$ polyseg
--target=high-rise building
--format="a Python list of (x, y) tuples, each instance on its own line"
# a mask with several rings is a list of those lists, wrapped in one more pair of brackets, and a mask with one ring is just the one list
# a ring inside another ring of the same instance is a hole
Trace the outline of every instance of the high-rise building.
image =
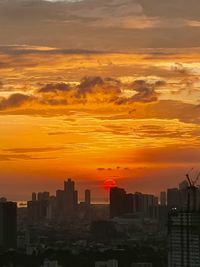
[(144, 206), (143, 198), (143, 194), (139, 192), (136, 192), (133, 196), (133, 211), (137, 213), (142, 213), (143, 211), (143, 204)]
[(37, 199), (37, 195), (34, 191), (32, 194), (32, 201), (36, 201)]
[(67, 215), (72, 215), (76, 209), (77, 208), (78, 200), (78, 193), (75, 189), (75, 182), (70, 179), (68, 179), (68, 180), (64, 182), (64, 191), (66, 195), (66, 211)]
[(160, 205), (162, 206), (166, 206), (167, 202), (167, 195), (165, 191), (161, 191), (163, 192), (160, 192)]
[(110, 193), (110, 216), (111, 218), (121, 216), (125, 214), (136, 213), (140, 213), (141, 216), (149, 218), (157, 218), (158, 208), (158, 198), (153, 195), (148, 194), (144, 194), (137, 192), (133, 194), (129, 193), (128, 195), (125, 190), (120, 188), (114, 187), (116, 188), (111, 188)]
[(91, 202), (91, 191), (88, 189), (86, 189), (85, 192), (85, 202), (86, 206), (90, 206)]
[(46, 218), (47, 220), (47, 214), (49, 202), (48, 200), (38, 200), (34, 201), (28, 201), (27, 204), (28, 219), (30, 224), (38, 223), (44, 221)]
[(200, 212), (189, 212), (179, 211), (173, 210), (169, 216), (169, 224), (168, 228), (169, 234), (169, 257), (168, 261), (169, 263), (169, 267), (200, 267)]
[(126, 194), (125, 199), (125, 205), (124, 209), (125, 213), (133, 213), (133, 194), (129, 193), (130, 194)]
[(110, 216), (111, 218), (120, 216), (124, 214), (125, 212), (126, 195), (126, 191), (124, 189), (116, 187), (110, 189)]
[(64, 181), (64, 191), (69, 194), (72, 192), (74, 192), (75, 188), (75, 182), (73, 181), (69, 178), (67, 181)]
[(42, 200), (48, 200), (50, 196), (50, 193), (48, 192), (39, 192), (37, 195), (37, 200), (41, 201)]
[(16, 247), (17, 235), (17, 204), (13, 202), (1, 202), (0, 205), (0, 247), (6, 248), (7, 249)]
[(170, 208), (179, 208), (180, 206), (180, 196), (178, 188), (171, 188), (167, 190), (167, 206)]
[(200, 266), (200, 211), (198, 201), (199, 201), (198, 197), (199, 191), (194, 185), (190, 184), (191, 185), (187, 188), (180, 189), (185, 191), (182, 197), (185, 196), (185, 199), (181, 200), (185, 203), (180, 209), (174, 208), (170, 211), (169, 215), (168, 224), (169, 248), (168, 267), (196, 267)]

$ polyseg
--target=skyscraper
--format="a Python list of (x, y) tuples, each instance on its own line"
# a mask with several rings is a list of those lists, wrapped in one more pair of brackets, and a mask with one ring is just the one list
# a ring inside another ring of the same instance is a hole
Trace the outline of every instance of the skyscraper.
[(91, 191), (88, 189), (86, 189), (85, 192), (85, 202), (86, 206), (90, 206), (91, 202)]
[(34, 191), (32, 194), (32, 201), (36, 201), (37, 199), (37, 195)]
[(168, 228), (169, 234), (169, 267), (200, 267), (200, 213), (194, 212), (186, 212), (173, 210), (169, 216), (169, 224)]
[(77, 207), (78, 203), (78, 193), (75, 189), (75, 182), (70, 179), (66, 180), (68, 181), (64, 181), (64, 191), (66, 198), (66, 215), (70, 215), (74, 214), (75, 211)]
[(166, 206), (167, 202), (167, 195), (165, 191), (161, 191), (163, 192), (160, 192), (160, 205), (162, 206)]
[(180, 197), (178, 188), (171, 188), (167, 190), (167, 204), (169, 208), (179, 208), (180, 204)]
[(200, 267), (200, 212), (197, 195), (199, 193), (198, 188), (191, 184), (186, 190), (185, 199), (182, 203), (188, 203), (179, 209), (175, 208), (171, 209), (169, 216), (168, 228), (169, 244), (169, 254), (168, 267)]
[(124, 214), (125, 210), (126, 196), (126, 191), (124, 189), (116, 187), (110, 189), (110, 216), (111, 218), (119, 216)]
[(0, 247), (6, 248), (7, 249), (16, 247), (17, 231), (17, 204), (13, 202), (0, 202)]

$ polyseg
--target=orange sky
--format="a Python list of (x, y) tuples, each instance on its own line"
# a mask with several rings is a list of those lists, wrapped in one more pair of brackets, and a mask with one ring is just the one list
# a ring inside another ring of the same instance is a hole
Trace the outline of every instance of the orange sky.
[[(4, 25), (0, 39), (0, 171), (0, 195), (5, 195), (14, 200), (28, 199), (32, 191), (49, 190), (54, 193), (57, 188), (61, 188), (65, 178), (72, 176), (81, 192), (88, 187), (92, 190), (94, 199), (103, 200), (108, 198), (101, 185), (106, 178), (114, 178), (120, 186), (125, 187), (129, 192), (140, 191), (158, 194), (161, 190), (175, 186), (183, 179), (186, 172), (192, 167), (199, 169), (200, 141), (200, 108), (199, 104), (200, 82), (199, 77), (200, 71), (198, 38), (197, 33), (200, 26), (200, 18), (196, 12), (199, 2), (192, 0), (193, 6), (188, 10), (188, 1), (182, 0), (182, 6), (178, 5), (178, 0), (169, 3), (161, 0), (156, 5), (155, 0), (138, 0), (134, 2), (127, 0), (111, 0), (109, 5), (103, 0), (85, 0), (79, 3), (56, 2), (24, 0), (25, 4), (16, 0), (10, 5), (9, 1), (0, 1), (0, 25)], [(178, 34), (183, 31), (188, 34)]]
[[(104, 194), (101, 184), (104, 179), (113, 177), (117, 180), (119, 185), (129, 188), (134, 191), (139, 190), (157, 193), (168, 186), (175, 186), (184, 176), (185, 172), (192, 166), (198, 166), (199, 144), (199, 109), (198, 105), (199, 83), (198, 72), (199, 66), (196, 60), (196, 51), (190, 52), (186, 51), (168, 56), (152, 58), (151, 51), (147, 54), (136, 54), (65, 55), (55, 54), (46, 56), (47, 47), (42, 54), (38, 52), (41, 48), (34, 47), (35, 51), (27, 55), (26, 50), (22, 56), (1, 54), (0, 56), (6, 67), (2, 68), (1, 90), (2, 96), (0, 104), (1, 146), (0, 160), (2, 183), (2, 195), (7, 189), (9, 197), (26, 199), (32, 190), (50, 190), (54, 192), (57, 187), (61, 187), (64, 179), (69, 176), (75, 179), (81, 188), (88, 187), (92, 188), (97, 198), (101, 198)], [(9, 187), (16, 183), (16, 188)]]

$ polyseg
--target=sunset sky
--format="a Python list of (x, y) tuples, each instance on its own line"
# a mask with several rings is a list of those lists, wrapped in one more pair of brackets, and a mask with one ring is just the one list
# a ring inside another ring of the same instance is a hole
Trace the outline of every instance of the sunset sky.
[(157, 194), (168, 187), (176, 187), (190, 168), (200, 169), (200, 16), (200, 0), (108, 0), (58, 1), (28, 0), (0, 0), (0, 166), (0, 195), (15, 200), (24, 200), (29, 198), (32, 191), (50, 190), (53, 194), (57, 188), (61, 188), (64, 178), (71, 177), (76, 181), (78, 189), (82, 192), (84, 188), (90, 188), (93, 192), (93, 199), (104, 200), (107, 194), (103, 189), (103, 181), (108, 178), (114, 178), (119, 186), (126, 188), (128, 192), (140, 191)]

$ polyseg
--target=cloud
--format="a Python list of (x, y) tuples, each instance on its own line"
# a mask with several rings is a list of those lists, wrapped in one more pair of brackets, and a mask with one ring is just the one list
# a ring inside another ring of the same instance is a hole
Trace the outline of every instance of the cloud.
[(65, 135), (66, 133), (67, 132), (63, 132), (59, 131), (61, 132), (49, 132), (48, 135), (52, 136), (61, 135)]
[(153, 83), (150, 83), (144, 80), (135, 80), (132, 84), (132, 89), (137, 93), (132, 96), (133, 97), (128, 98), (124, 98), (118, 99), (116, 103), (119, 104), (129, 103), (138, 102), (150, 102), (157, 101), (158, 99), (158, 95), (159, 95), (156, 91), (156, 89), (165, 85), (166, 85), (166, 82), (164, 81), (157, 81)]
[(58, 83), (49, 83), (45, 85), (40, 89), (39, 90), (38, 92), (41, 93), (49, 93), (64, 92), (70, 90), (70, 85), (62, 82)]
[(132, 115), (133, 117), (138, 119), (141, 118), (141, 119), (148, 118), (172, 119), (177, 119), (181, 121), (182, 122), (198, 124), (200, 123), (200, 108), (198, 105), (187, 103), (181, 102), (183, 101), (167, 100), (159, 100), (159, 101), (146, 104), (141, 107), (140, 105), (135, 105), (135, 109)]
[(34, 98), (31, 96), (23, 94), (17, 93), (11, 95), (7, 98), (0, 98), (0, 110), (2, 110), (10, 108), (15, 108), (19, 107), (25, 103), (27, 102), (31, 102)]
[(77, 94), (75, 94), (79, 97), (85, 97), (89, 94), (94, 94), (92, 95), (98, 94), (114, 96), (121, 94), (121, 89), (119, 88), (123, 85), (120, 82), (112, 78), (104, 78), (97, 76), (96, 77), (90, 76), (83, 78), (79, 86), (78, 87)]
[(137, 92), (131, 99), (131, 101), (148, 102), (156, 101), (158, 99), (158, 95), (155, 90), (155, 89), (157, 86), (157, 82), (154, 84), (150, 84), (143, 80), (135, 80), (133, 84), (133, 89)]
[[(15, 44), (11, 45), (0, 45), (0, 53), (7, 55), (13, 56), (17, 56), (36, 55), (50, 55), (48, 56), (55, 55), (97, 55), (103, 53), (102, 51), (91, 50), (79, 49), (64, 49), (60, 48), (48, 47), (29, 45), (18, 45)], [(4, 66), (2, 61), (0, 65)]]
[(144, 13), (149, 16), (153, 16), (157, 17), (157, 16), (170, 18), (171, 17), (176, 18), (195, 19), (199, 19), (200, 17), (198, 10), (200, 9), (200, 2), (197, 0), (189, 0), (191, 1), (185, 0), (175, 0), (171, 1), (159, 0), (160, 1), (154, 0), (137, 0), (138, 3), (142, 6), (143, 10)]
[[(129, 51), (137, 47), (194, 47), (199, 45), (199, 37), (198, 30), (200, 18), (198, 10), (200, 5), (198, 0), (181, 0), (181, 5), (179, 0), (170, 1), (144, 0), (106, 0), (98, 1), (100, 0), (74, 2), (62, 1), (50, 3), (52, 2), (39, 0), (35, 1), (13, 1), (0, 1), (0, 20), (1, 44), (23, 44), (56, 47), (62, 48), (67, 53), (74, 53), (73, 50), (79, 52), (96, 50), (99, 51)], [(34, 53), (34, 49), (25, 52), (19, 50), (14, 53)], [(47, 53), (53, 53), (50, 49)], [(181, 34), (183, 30), (186, 34)]]
[(41, 153), (50, 152), (62, 150), (66, 149), (63, 147), (33, 147), (31, 148), (15, 148), (3, 149), (4, 152), (10, 152), (18, 154), (19, 153)]
[(34, 157), (24, 154), (0, 154), (0, 161), (5, 161), (20, 160), (45, 160), (54, 159), (56, 158), (44, 157)]
[[(134, 119), (147, 118), (170, 119), (178, 119), (183, 122), (200, 123), (200, 111), (198, 103), (186, 103), (180, 96), (180, 100), (176, 100), (162, 99), (163, 95), (162, 91), (171, 86), (171, 94), (177, 85), (171, 84), (162, 79), (137, 79), (131, 83), (123, 82), (115, 78), (110, 77), (92, 76), (85, 76), (80, 82), (72, 85), (66, 81), (60, 82), (47, 83), (31, 92), (31, 94), (14, 93), (6, 97), (0, 97), (0, 111), (1, 115), (6, 114), (23, 114), (47, 116), (53, 116), (70, 114), (71, 111), (76, 112), (84, 112), (92, 114), (96, 117), (100, 116), (106, 120)], [(180, 78), (184, 77), (182, 73)], [(189, 80), (186, 80), (188, 85)], [(190, 90), (193, 90), (192, 85)]]

